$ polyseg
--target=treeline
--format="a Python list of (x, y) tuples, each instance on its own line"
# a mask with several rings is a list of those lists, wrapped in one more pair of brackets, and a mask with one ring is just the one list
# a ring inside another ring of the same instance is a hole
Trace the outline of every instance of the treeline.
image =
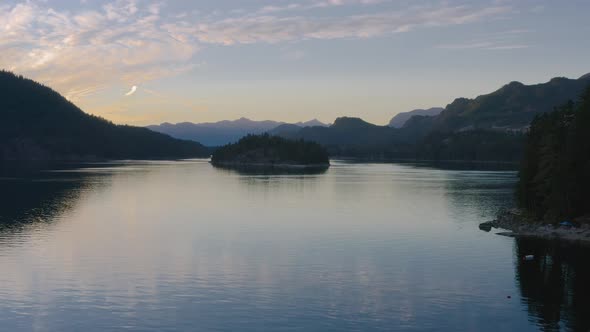
[(276, 136), (272, 136), (268, 134), (260, 135), (248, 135), (239, 140), (237, 143), (227, 145), (216, 150), (212, 156), (212, 163), (266, 163), (270, 164), (289, 163), (305, 165), (312, 164), (325, 164), (329, 163), (329, 155), (325, 148), (316, 143), (302, 140), (291, 140)]
[(478, 129), (468, 131), (448, 133), (436, 132), (429, 135), (417, 144), (416, 149), (416, 159), (423, 159), (439, 161), (452, 160), (475, 161), (499, 161), (518, 162), (522, 157), (525, 135), (518, 132), (499, 131)]
[(537, 116), (532, 123), (530, 131), (527, 138), (517, 191), (517, 196), (520, 206), (538, 218), (553, 220), (557, 218), (574, 218), (590, 214), (590, 87), (585, 90), (577, 103), (570, 102), (549, 113)]
[(388, 144), (354, 144), (342, 145), (332, 144), (325, 146), (332, 157), (350, 157), (368, 160), (421, 160), (436, 161), (505, 162), (517, 165), (522, 158), (525, 134), (521, 133), (478, 129), (464, 132), (435, 132), (414, 141), (397, 139)]
[(145, 128), (114, 124), (102, 118), (85, 113), (58, 93), (51, 89), (36, 82), (5, 71), (0, 71), (0, 160), (14, 159), (19, 160), (52, 160), (59, 159), (76, 160), (99, 159), (140, 159), (183, 158), (208, 156), (209, 151), (199, 143), (174, 139), (166, 135), (154, 132)]
[(585, 75), (577, 79), (555, 78), (545, 83), (530, 85), (514, 82), (510, 83), (491, 93), (479, 96), (475, 99), (459, 98), (455, 100), (436, 116), (422, 116), (416, 115), (407, 120), (401, 129), (374, 125), (357, 118), (338, 118), (331, 127), (313, 127), (280, 131), (276, 134), (289, 138), (314, 141), (326, 147), (332, 156), (374, 159), (409, 159), (442, 161), (447, 160), (482, 161), (497, 161), (512, 162), (516, 165), (522, 159), (525, 137), (524, 133), (536, 115), (550, 112), (554, 106), (578, 97), (590, 81), (590, 75)]
[(521, 132), (489, 129), (473, 129), (462, 131), (448, 131), (432, 130), (433, 122), (433, 117), (415, 116), (408, 121), (409, 125), (400, 129), (384, 126), (374, 125), (357, 118), (338, 118), (331, 127), (313, 127), (303, 128), (297, 131), (277, 132), (281, 136), (292, 139), (302, 139), (317, 142), (326, 148), (332, 157), (352, 157), (373, 160), (424, 160), (445, 161), (452, 160), (475, 161), (504, 161), (517, 163), (521, 160), (525, 135)]

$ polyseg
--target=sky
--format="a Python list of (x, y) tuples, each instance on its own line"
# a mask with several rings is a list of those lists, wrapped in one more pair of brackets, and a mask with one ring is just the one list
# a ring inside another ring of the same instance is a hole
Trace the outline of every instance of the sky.
[(493, 91), (512, 80), (530, 84), (544, 82), (556, 76), (576, 78), (590, 71), (590, 19), (590, 1), (498, 0), (461, 1), (457, 0), (194, 0), (36, 0), (21, 1), (1, 0), (0, 5), (0, 68), (31, 78), (55, 89), (85, 111), (119, 123), (145, 125), (166, 122), (205, 122), (246, 117), (256, 120), (304, 121), (316, 118), (329, 124), (338, 116), (356, 116), (377, 124), (386, 124), (395, 114), (413, 109), (447, 105), (458, 97), (473, 97)]

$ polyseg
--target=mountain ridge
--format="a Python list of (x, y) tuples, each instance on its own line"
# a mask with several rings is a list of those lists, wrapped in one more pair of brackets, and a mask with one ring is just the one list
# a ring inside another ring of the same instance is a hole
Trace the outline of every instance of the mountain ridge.
[(590, 84), (590, 75), (585, 75), (580, 79), (554, 78), (545, 83), (528, 85), (515, 81), (509, 83), (490, 93), (481, 95), (473, 99), (465, 98), (457, 98), (436, 116), (413, 115), (399, 128), (371, 124), (361, 119), (344, 117), (337, 119), (332, 126), (324, 128), (311, 127), (279, 133), (283, 137), (315, 141), (327, 147), (332, 155), (377, 158), (387, 158), (475, 160), (505, 160), (516, 161), (520, 160), (526, 130), (535, 116), (548, 112), (571, 100), (575, 100), (583, 89)]
[(3, 119), (0, 123), (0, 160), (93, 160), (116, 159), (176, 159), (208, 156), (209, 151), (199, 143), (180, 140), (144, 128), (125, 125), (118, 125), (99, 117), (85, 113), (82, 110), (52, 89), (39, 83), (7, 71), (0, 71), (0, 115)]
[(550, 112), (556, 107), (570, 100), (577, 100), (580, 94), (590, 83), (590, 75), (586, 74), (578, 79), (571, 79), (563, 77), (556, 77), (544, 83), (526, 85), (517, 81), (513, 81), (488, 94), (480, 95), (472, 99), (466, 98), (457, 98), (444, 109), (433, 121), (432, 130), (450, 132), (459, 130), (480, 129), (487, 129), (526, 130), (535, 116), (539, 114)]
[(265, 120), (257, 121), (244, 117), (234, 120), (225, 120), (214, 122), (205, 122), (201, 123), (183, 122), (174, 124), (166, 122), (159, 125), (151, 125), (146, 128), (169, 135), (176, 138), (197, 141), (207, 146), (221, 146), (230, 143), (236, 142), (241, 138), (249, 134), (260, 134), (270, 132), (279, 127), (285, 125), (292, 125), (300, 128), (308, 126), (328, 126), (316, 119), (314, 119), (304, 122), (300, 122), (293, 124), (270, 120)]
[(433, 107), (426, 109), (416, 109), (411, 111), (399, 113), (393, 117), (390, 121), (388, 125), (394, 128), (402, 128), (409, 119), (414, 116), (435, 116), (441, 113), (445, 109), (441, 107)]

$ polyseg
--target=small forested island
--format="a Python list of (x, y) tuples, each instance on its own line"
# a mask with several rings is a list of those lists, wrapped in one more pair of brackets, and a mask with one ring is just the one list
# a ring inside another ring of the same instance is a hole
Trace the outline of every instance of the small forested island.
[(483, 227), (496, 227), (511, 230), (511, 235), (557, 238), (590, 242), (590, 86), (584, 92), (578, 102), (569, 102), (552, 112), (539, 115), (533, 121), (526, 140), (524, 156), (520, 171), (516, 193), (519, 206), (519, 210), (503, 211), (496, 221), (482, 224)]
[(291, 140), (284, 138), (267, 134), (260, 135), (249, 135), (244, 137), (235, 143), (226, 145), (216, 150), (213, 154), (211, 159), (211, 163), (216, 166), (237, 167), (264, 167), (287, 168), (328, 168), (330, 164), (327, 150), (317, 143), (300, 140)]

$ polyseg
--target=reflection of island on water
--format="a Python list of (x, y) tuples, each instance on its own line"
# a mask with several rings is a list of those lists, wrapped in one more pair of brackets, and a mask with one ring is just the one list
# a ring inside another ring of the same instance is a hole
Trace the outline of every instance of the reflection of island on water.
[(313, 175), (324, 174), (328, 170), (329, 166), (309, 166), (305, 167), (285, 166), (259, 165), (246, 165), (214, 164), (213, 166), (218, 169), (237, 173), (243, 175)]
[[(590, 248), (583, 246), (574, 246), (562, 243), (526, 238), (518, 238), (515, 245), (516, 263), (516, 277), (522, 297), (528, 308), (529, 313), (543, 331), (557, 331), (561, 330), (578, 331), (590, 331)], [(524, 255), (534, 255), (534, 260), (530, 261), (523, 260)]]
[[(41, 164), (14, 164), (10, 165), (4, 164), (0, 169), (0, 185), (3, 189), (0, 193), (0, 233), (19, 232), (23, 226), (39, 223), (51, 223), (56, 216), (73, 207), (83, 192), (91, 187), (90, 175), (82, 173), (54, 172), (49, 171), (57, 165)], [(64, 168), (73, 168), (73, 164)], [(60, 169), (64, 169), (63, 165)]]

